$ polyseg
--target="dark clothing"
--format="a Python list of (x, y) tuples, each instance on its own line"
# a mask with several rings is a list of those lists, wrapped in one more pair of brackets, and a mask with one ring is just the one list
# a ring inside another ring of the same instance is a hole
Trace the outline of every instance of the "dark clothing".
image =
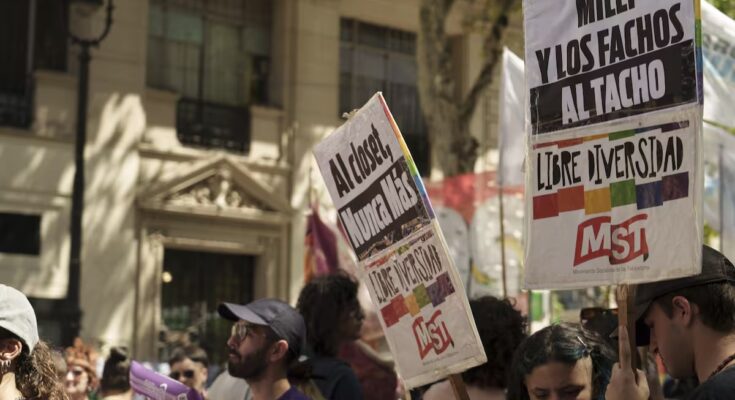
[(300, 392), (293, 386), (291, 386), (291, 388), (281, 396), (277, 399), (280, 400), (310, 400), (309, 398)]
[(726, 400), (735, 399), (735, 367), (729, 367), (724, 370), (713, 377), (708, 379), (696, 388), (685, 397), (686, 400)]
[(327, 400), (363, 400), (363, 395), (360, 384), (354, 372), (346, 362), (336, 358), (326, 357), (316, 357), (309, 360), (312, 370), (313, 381)]

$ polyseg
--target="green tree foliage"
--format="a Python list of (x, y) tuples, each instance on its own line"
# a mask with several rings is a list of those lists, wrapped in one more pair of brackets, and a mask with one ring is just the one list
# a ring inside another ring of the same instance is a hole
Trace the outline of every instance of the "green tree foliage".
[(707, 1), (732, 18), (735, 18), (735, 1), (731, 0), (707, 0)]

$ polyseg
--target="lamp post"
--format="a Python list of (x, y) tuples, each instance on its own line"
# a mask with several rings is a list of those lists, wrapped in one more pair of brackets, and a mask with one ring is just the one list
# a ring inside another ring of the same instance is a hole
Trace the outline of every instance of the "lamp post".
[(83, 218), (85, 182), (85, 154), (89, 79), (89, 65), (91, 58), (90, 49), (99, 45), (109, 33), (112, 23), (112, 17), (113, 7), (112, 0), (107, 1), (105, 27), (99, 36), (91, 39), (81, 38), (75, 35), (69, 29), (67, 32), (72, 44), (80, 46), (77, 98), (76, 131), (75, 146), (75, 169), (73, 185), (70, 230), (69, 282), (66, 303), (66, 308), (69, 318), (64, 325), (63, 342), (70, 345), (80, 333), (82, 312), (80, 307), (81, 255), (83, 235), (82, 226)]

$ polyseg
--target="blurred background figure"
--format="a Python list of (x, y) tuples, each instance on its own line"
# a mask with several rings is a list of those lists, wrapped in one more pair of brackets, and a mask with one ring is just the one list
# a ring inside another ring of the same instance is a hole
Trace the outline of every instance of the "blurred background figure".
[(208, 357), (206, 352), (201, 348), (194, 345), (178, 348), (174, 350), (169, 361), (170, 371), (169, 376), (174, 379), (194, 389), (206, 398), (206, 385), (208, 373)]
[(35, 313), (26, 296), (14, 288), (0, 284), (0, 400), (34, 399), (55, 400), (63, 400), (67, 398), (58, 380), (51, 351), (46, 343), (39, 340)]
[[(486, 296), (469, 301), (475, 321), (488, 361), (484, 364), (470, 369), (462, 373), (462, 377), (466, 385), (470, 400), (500, 400), (505, 399), (505, 389), (507, 385), (507, 373), (512, 360), (514, 351), (526, 337), (526, 319), (516, 310), (508, 299), (500, 299), (490, 296)], [(433, 400), (450, 399), (454, 397), (451, 385), (448, 381), (442, 381), (430, 387), (428, 391), (423, 395), (423, 400)]]
[(604, 400), (605, 391), (610, 378), (611, 370), (616, 358), (612, 348), (595, 333), (585, 329), (579, 325), (563, 323), (549, 326), (535, 333), (523, 341), (515, 352), (508, 380), (508, 400), (521, 400), (555, 398), (586, 400)]
[(226, 368), (221, 374), (219, 374), (207, 391), (208, 399), (225, 400), (252, 400), (252, 394), (248, 384), (244, 379), (233, 377)]
[(51, 355), (56, 374), (59, 384), (63, 386), (65, 384), (66, 376), (68, 368), (66, 362), (64, 354), (63, 349), (55, 349), (57, 348), (51, 350)]
[(129, 380), (129, 374), (131, 362), (128, 353), (128, 349), (124, 347), (113, 347), (108, 358), (105, 362), (100, 387), (101, 398), (104, 400), (128, 400), (132, 399), (132, 392)]
[(96, 399), (99, 382), (96, 370), (96, 365), (98, 354), (94, 348), (84, 343), (80, 338), (76, 338), (72, 347), (68, 347), (65, 351), (67, 370), (65, 381), (65, 389), (67, 394), (71, 400), (91, 400)]
[(359, 339), (364, 315), (357, 297), (358, 283), (344, 273), (319, 276), (308, 282), (301, 291), (296, 307), (305, 320), (307, 331), (307, 352), (313, 380), (325, 398), (329, 400), (345, 399), (360, 400), (364, 398), (359, 381), (349, 364), (336, 356), (342, 344)]

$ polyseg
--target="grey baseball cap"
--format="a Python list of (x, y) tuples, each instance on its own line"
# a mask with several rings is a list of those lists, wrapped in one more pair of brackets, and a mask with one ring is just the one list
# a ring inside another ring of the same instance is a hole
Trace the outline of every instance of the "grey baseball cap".
[(297, 356), (301, 354), (306, 336), (306, 327), (303, 318), (299, 312), (285, 302), (275, 299), (264, 298), (256, 300), (248, 304), (244, 305), (229, 303), (221, 303), (218, 307), (219, 314), (224, 318), (233, 321), (243, 320), (258, 325), (269, 326), (278, 337), (287, 341), (290, 350)]
[(635, 303), (635, 310), (637, 338), (637, 345), (642, 346), (649, 344), (650, 338), (649, 330), (643, 321), (649, 308), (654, 300), (669, 293), (686, 288), (716, 283), (725, 282), (735, 283), (735, 268), (732, 262), (722, 254), (708, 246), (704, 245), (702, 255), (702, 268), (701, 273), (692, 276), (670, 280), (660, 281), (637, 285)]
[(33, 308), (25, 295), (16, 289), (6, 285), (0, 284), (0, 327), (19, 337), (31, 352), (39, 340), (36, 316)]

